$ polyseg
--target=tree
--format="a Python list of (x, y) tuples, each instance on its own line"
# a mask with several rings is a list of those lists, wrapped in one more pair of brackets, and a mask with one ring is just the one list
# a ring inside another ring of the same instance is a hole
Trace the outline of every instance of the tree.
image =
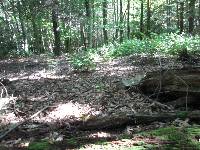
[(184, 12), (184, 2), (180, 2), (180, 13), (179, 17), (180, 15), (179, 22), (180, 34), (183, 32), (184, 28), (184, 20), (183, 22), (184, 18), (183, 14)]
[(189, 27), (188, 31), (191, 35), (193, 33), (194, 27), (194, 23), (195, 9), (195, 1), (197, 0), (190, 0), (189, 5), (189, 19), (188, 17)]
[(102, 13), (103, 11), (103, 29), (104, 43), (107, 44), (108, 44), (108, 35), (106, 27), (107, 25), (107, 0), (103, 0), (102, 5), (103, 9)]
[(171, 8), (170, 4), (171, 6), (171, 0), (166, 0), (167, 10), (167, 28), (169, 28), (171, 24), (170, 25), (171, 21), (171, 18), (170, 20), (171, 16), (170, 17), (171, 13), (170, 10), (171, 12), (170, 6)]
[(141, 6), (140, 11), (141, 9), (140, 16), (140, 32), (143, 33), (144, 31), (144, 25), (143, 21), (144, 13), (143, 14), (144, 5), (143, 0), (141, 0)]
[(147, 35), (151, 34), (150, 33), (151, 23), (150, 25), (151, 13), (150, 10), (151, 12), (150, 5), (150, 0), (147, 0)]
[(54, 4), (53, 2), (54, 5), (52, 9), (52, 21), (53, 25), (54, 41), (54, 47), (53, 49), (54, 55), (59, 56), (61, 53), (61, 44), (60, 33), (59, 29), (58, 16), (58, 12), (59, 2), (56, 0), (54, 0)]
[(180, 20), (179, 13), (179, 2), (176, 2), (176, 18), (177, 20), (176, 25), (178, 30), (180, 26), (179, 27), (180, 23), (179, 18)]
[(33, 40), (32, 51), (36, 53), (40, 53), (43, 52), (42, 35), (40, 34), (41, 32), (41, 30), (39, 24), (38, 14), (38, 10), (40, 6), (40, 5), (39, 1), (30, 1), (29, 4), (29, 10), (31, 22), (33, 30)]
[(90, 0), (85, 0), (85, 4), (86, 18), (86, 27), (85, 40), (85, 44), (86, 48), (89, 47), (91, 47), (92, 41), (91, 43), (92, 38), (91, 35), (92, 37), (91, 28), (91, 22), (92, 24), (91, 15), (91, 4)]
[(198, 24), (200, 27), (200, 0), (199, 1), (199, 3), (198, 10), (199, 8), (198, 13)]
[(119, 0), (115, 0), (117, 1), (113, 0), (114, 12), (113, 11), (114, 15), (114, 19), (116, 21), (114, 23), (116, 27), (114, 38), (114, 40), (118, 38), (119, 24), (119, 20), (118, 16), (119, 12), (118, 8)]
[(24, 19), (23, 15), (24, 16), (23, 12), (24, 13), (25, 12), (23, 6), (23, 0), (21, 3), (20, 0), (18, 0), (17, 3), (17, 7), (19, 19), (21, 27), (23, 42), (23, 49), (26, 50), (27, 50), (27, 46), (26, 48), (27, 42), (27, 36), (25, 24)]
[(127, 37), (129, 40), (130, 36), (130, 0), (128, 0), (127, 9)]
[(123, 10), (122, 12), (123, 9), (122, 0), (120, 0), (120, 42), (123, 42)]

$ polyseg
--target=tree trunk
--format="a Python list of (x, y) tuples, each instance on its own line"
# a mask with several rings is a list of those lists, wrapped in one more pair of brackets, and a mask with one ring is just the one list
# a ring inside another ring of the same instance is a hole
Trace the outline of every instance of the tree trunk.
[[(144, 21), (143, 23), (144, 14), (143, 10), (144, 8), (144, 4), (143, 0), (141, 0), (141, 6), (140, 19), (140, 32), (143, 33), (144, 33)], [(141, 38), (142, 40), (142, 35)]]
[(115, 35), (115, 39), (118, 39), (119, 25), (119, 16), (118, 18), (119, 14), (119, 10), (118, 3), (119, 5), (119, 0), (116, 0), (116, 15), (115, 13), (116, 21), (116, 28)]
[(177, 22), (176, 26), (177, 24), (177, 29), (180, 29), (180, 23), (179, 18), (180, 20), (179, 13), (179, 2), (176, 2), (176, 18)]
[(120, 0), (120, 42), (123, 42), (123, 9), (122, 0)]
[(169, 28), (171, 24), (170, 24), (171, 22), (170, 17), (171, 19), (170, 13), (171, 9), (169, 8), (171, 8), (170, 4), (171, 6), (171, 1), (170, 0), (166, 0), (167, 8), (167, 29), (169, 29)]
[(108, 39), (107, 26), (106, 28), (107, 24), (107, 0), (103, 0), (102, 5), (103, 9), (102, 13), (103, 11), (103, 30), (104, 40), (104, 44), (108, 44)]
[(127, 38), (130, 39), (130, 0), (128, 0), (127, 9)]
[(147, 0), (147, 33), (148, 37), (150, 34), (150, 30), (151, 26), (150, 21), (151, 17), (151, 13), (150, 10), (151, 12), (150, 5), (150, 0)]
[(189, 28), (188, 32), (191, 34), (193, 33), (194, 28), (194, 24), (195, 10), (195, 1), (197, 0), (190, 0), (189, 7), (189, 16), (188, 20), (189, 24)]
[(52, 9), (52, 21), (53, 25), (54, 41), (54, 46), (53, 51), (55, 56), (59, 56), (61, 53), (61, 46), (60, 33), (59, 29), (58, 16), (58, 6), (59, 2), (56, 0), (54, 1), (54, 5)]
[(180, 2), (180, 17), (179, 22), (180, 34), (183, 32), (184, 28), (184, 20), (183, 22), (184, 16), (183, 17), (184, 11), (184, 2)]
[(85, 35), (86, 39), (85, 44), (86, 42), (86, 48), (91, 47), (92, 42), (90, 41), (92, 40), (91, 35), (92, 35), (91, 32), (91, 26), (92, 22), (91, 13), (91, 9), (90, 0), (85, 0), (85, 4), (86, 16), (86, 30)]
[[(199, 3), (198, 10), (199, 8), (198, 13), (198, 26), (200, 26), (200, 0), (199, 1)], [(198, 27), (199, 28), (200, 30), (200, 27)]]
[(39, 20), (37, 20), (37, 10), (35, 4), (36, 3), (30, 3), (29, 6), (30, 11), (31, 15), (31, 20), (33, 31), (33, 52), (37, 53), (41, 53), (43, 50), (42, 51), (43, 47), (42, 37), (40, 33), (40, 28), (38, 24)]
[(28, 50), (27, 47), (27, 43), (28, 45), (26, 35), (26, 31), (24, 23), (23, 14), (23, 8), (22, 10), (23, 7), (20, 2), (21, 1), (17, 1), (17, 7), (19, 18), (19, 19), (21, 26), (22, 33), (23, 43), (23, 48), (24, 50)]

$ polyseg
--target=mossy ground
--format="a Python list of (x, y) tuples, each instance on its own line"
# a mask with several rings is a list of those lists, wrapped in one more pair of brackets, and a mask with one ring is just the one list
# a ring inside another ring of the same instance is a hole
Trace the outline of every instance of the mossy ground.
[(56, 142), (52, 144), (50, 142), (42, 140), (37, 142), (30, 143), (28, 150), (46, 150), (61, 149), (66, 148), (86, 150), (87, 149), (92, 149), (96, 150), (101, 149), (107, 150), (111, 149), (116, 150), (143, 150), (150, 149), (173, 150), (200, 150), (200, 126), (196, 125), (192, 125), (194, 126), (186, 127), (180, 127), (170, 126), (153, 130), (149, 131), (146, 131), (131, 135), (132, 136), (124, 134), (118, 137), (117, 139), (113, 140), (106, 140), (96, 139), (95, 141), (91, 141), (86, 139), (76, 138), (71, 138), (66, 140), (61, 143), (63, 144), (56, 143)]

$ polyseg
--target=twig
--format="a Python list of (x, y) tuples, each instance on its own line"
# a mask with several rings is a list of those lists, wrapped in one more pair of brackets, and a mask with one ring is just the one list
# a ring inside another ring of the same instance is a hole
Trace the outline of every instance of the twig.
[[(6, 88), (4, 84), (1, 82), (0, 83), (3, 87), (4, 91), (5, 89), (6, 97), (8, 97), (8, 93)], [(1, 97), (2, 99), (3, 96), (3, 92), (2, 90)]]
[(10, 125), (12, 126), (8, 128), (8, 129), (4, 134), (0, 135), (0, 141), (8, 134), (19, 126), (32, 119), (48, 108), (53, 106), (47, 106), (43, 108), (28, 118), (24, 120), (13, 125)]

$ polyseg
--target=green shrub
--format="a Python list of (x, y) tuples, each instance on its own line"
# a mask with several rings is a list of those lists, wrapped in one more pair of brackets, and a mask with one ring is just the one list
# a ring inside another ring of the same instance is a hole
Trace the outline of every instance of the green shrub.
[(152, 34), (151, 38), (146, 37), (142, 40), (140, 40), (136, 38), (131, 40), (127, 40), (120, 44), (119, 44), (106, 53), (106, 57), (114, 58), (122, 56), (126, 56), (132, 54), (143, 54), (141, 53), (149, 54), (153, 54), (158, 53), (163, 54), (174, 55), (178, 55), (183, 49), (187, 49), (188, 53), (200, 53), (200, 36), (191, 36), (184, 34), (176, 34), (170, 33), (172, 34), (162, 34), (158, 35), (156, 34)]
[(30, 143), (28, 149), (29, 150), (49, 150), (51, 146), (49, 142), (45, 140), (41, 140), (43, 141), (34, 142)]
[(72, 55), (71, 60), (70, 62), (73, 68), (78, 71), (86, 71), (94, 69), (95, 67), (94, 59), (91, 57), (90, 53), (86, 52), (80, 52), (78, 53), (74, 53), (76, 54)]

